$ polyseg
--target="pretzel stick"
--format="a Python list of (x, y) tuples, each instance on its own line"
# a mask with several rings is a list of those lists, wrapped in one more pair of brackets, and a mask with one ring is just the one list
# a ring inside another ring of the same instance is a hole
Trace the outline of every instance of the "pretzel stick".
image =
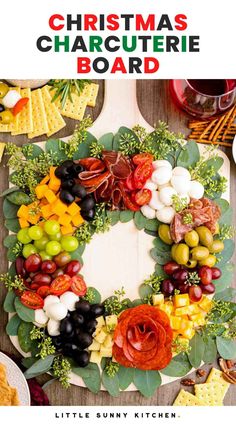
[(209, 140), (204, 139), (203, 141), (203, 139), (199, 139), (198, 141), (197, 139), (197, 143), (208, 144), (218, 145), (226, 147), (232, 147), (232, 143), (224, 142), (220, 142), (214, 141), (207, 139)]
[(213, 119), (210, 123), (205, 129), (202, 133), (200, 137), (202, 140), (204, 137), (215, 124), (217, 121), (217, 119), (214, 120)]
[[(228, 122), (223, 134), (222, 139), (223, 140), (224, 140), (232, 125), (235, 119), (236, 115), (236, 105), (233, 109), (233, 113), (229, 121)], [(236, 135), (236, 131), (235, 129), (235, 133)]]
[[(224, 120), (223, 118), (222, 122), (220, 118), (220, 124), (214, 133), (212, 139), (213, 141), (217, 140), (219, 134), (230, 117), (233, 112), (233, 109), (230, 109), (228, 113), (225, 116), (223, 115)], [(210, 136), (209, 139), (211, 139)]]

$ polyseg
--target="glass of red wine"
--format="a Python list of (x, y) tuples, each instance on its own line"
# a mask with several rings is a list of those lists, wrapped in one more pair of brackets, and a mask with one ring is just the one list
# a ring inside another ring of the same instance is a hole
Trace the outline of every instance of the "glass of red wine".
[(201, 79), (198, 80), (192, 79), (186, 80), (170, 80), (170, 88), (172, 96), (177, 106), (189, 114), (196, 118), (203, 119), (209, 119), (224, 113), (236, 103), (236, 80), (230, 79), (215, 79), (211, 80)]

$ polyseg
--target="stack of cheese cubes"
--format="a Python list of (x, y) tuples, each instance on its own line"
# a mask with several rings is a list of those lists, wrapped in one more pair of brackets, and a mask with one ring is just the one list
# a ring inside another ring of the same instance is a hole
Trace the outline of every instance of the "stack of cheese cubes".
[(110, 315), (105, 317), (102, 316), (96, 319), (97, 325), (95, 333), (93, 335), (93, 343), (88, 347), (89, 351), (91, 351), (90, 362), (100, 364), (103, 357), (112, 357), (113, 337), (115, 328), (117, 325), (117, 315)]

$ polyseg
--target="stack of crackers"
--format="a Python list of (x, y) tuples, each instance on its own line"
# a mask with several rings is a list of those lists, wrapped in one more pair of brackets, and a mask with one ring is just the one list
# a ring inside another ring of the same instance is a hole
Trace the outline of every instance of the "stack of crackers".
[(10, 132), (13, 136), (18, 135), (27, 134), (29, 139), (31, 139), (45, 134), (49, 137), (56, 133), (66, 125), (65, 121), (62, 116), (67, 117), (77, 120), (82, 120), (87, 106), (95, 107), (99, 86), (100, 85), (92, 83), (86, 85), (80, 96), (76, 93), (72, 93), (72, 103), (68, 97), (62, 110), (60, 100), (52, 102), (54, 91), (47, 86), (34, 90), (27, 88), (21, 89), (18, 87), (9, 88), (19, 92), (22, 97), (29, 97), (29, 102), (15, 118), (11, 124), (7, 125), (0, 124), (0, 132)]
[(223, 401), (227, 391), (230, 385), (223, 377), (223, 373), (218, 369), (212, 368), (205, 383), (201, 384), (195, 384), (194, 388), (195, 390), (195, 395), (192, 394), (182, 389), (175, 400), (173, 406), (223, 406)]
[(20, 404), (18, 396), (17, 389), (10, 386), (9, 385), (7, 380), (6, 369), (5, 365), (4, 365), (0, 363), (0, 406), (19, 406)]

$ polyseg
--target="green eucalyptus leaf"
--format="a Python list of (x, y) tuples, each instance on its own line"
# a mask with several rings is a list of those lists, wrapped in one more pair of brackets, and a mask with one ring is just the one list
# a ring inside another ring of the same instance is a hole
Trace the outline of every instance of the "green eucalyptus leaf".
[(8, 273), (12, 278), (15, 277), (16, 273), (15, 263), (13, 262), (10, 266), (8, 270)]
[(148, 371), (141, 370), (139, 369), (135, 369), (134, 372), (134, 377), (133, 381), (136, 388), (140, 391), (143, 396), (147, 397), (151, 397), (154, 393), (157, 388), (161, 385), (161, 377), (159, 372), (154, 370)]
[(200, 159), (200, 155), (198, 146), (196, 142), (191, 140), (192, 141), (188, 141), (182, 149), (178, 157), (177, 162), (177, 166), (182, 166), (186, 168), (193, 167), (194, 167), (199, 160)]
[(132, 307), (135, 307), (140, 305), (144, 303), (143, 302), (142, 299), (136, 299), (132, 301)]
[(119, 151), (120, 141), (120, 134), (118, 133), (116, 133), (113, 139), (113, 142), (112, 149), (116, 151)]
[(19, 222), (17, 218), (13, 218), (11, 219), (6, 219), (4, 223), (5, 227), (10, 231), (14, 233), (17, 233), (20, 229), (20, 227)]
[(188, 355), (189, 361), (194, 368), (198, 368), (201, 364), (203, 358), (204, 352), (205, 347), (203, 339), (197, 332), (191, 340), (190, 339), (190, 344), (189, 344), (191, 348), (190, 352)]
[(168, 278), (167, 274), (164, 271), (162, 266), (158, 263), (156, 263), (155, 268), (155, 275), (156, 273), (159, 277)]
[(217, 351), (216, 344), (215, 340), (211, 338), (206, 338), (208, 339), (204, 339), (204, 349), (203, 358), (204, 363), (213, 363), (217, 356)]
[(44, 359), (40, 359), (35, 362), (31, 367), (26, 370), (24, 374), (27, 380), (28, 379), (29, 379), (45, 373), (49, 371), (50, 370), (53, 363), (54, 359), (56, 355), (49, 355)]
[(233, 255), (235, 247), (235, 244), (233, 240), (229, 239), (228, 239), (224, 241), (224, 250), (220, 253), (215, 256), (218, 257), (220, 259), (217, 264), (217, 267), (221, 268), (224, 265), (230, 260)]
[(14, 305), (17, 313), (23, 322), (34, 322), (35, 320), (35, 311), (31, 309), (30, 309), (23, 305), (18, 297), (16, 297), (15, 300)]
[(81, 254), (81, 250), (79, 246), (75, 251), (71, 252), (70, 251), (71, 260), (76, 260), (80, 262), (82, 266), (83, 264), (83, 260)]
[(93, 300), (90, 300), (90, 304), (96, 304), (101, 302), (101, 295), (97, 289), (93, 287), (88, 287), (87, 290), (87, 292), (91, 293), (93, 298)]
[(150, 236), (155, 237), (156, 237), (156, 233), (157, 235), (156, 231), (153, 231), (145, 229), (144, 232)]
[(230, 263), (227, 263), (225, 266), (221, 267), (221, 270), (222, 274), (220, 278), (215, 281), (215, 293), (217, 294), (223, 291), (227, 288), (230, 287), (233, 280), (233, 277), (234, 265)]
[(38, 358), (33, 357), (31, 356), (32, 357), (23, 358), (21, 362), (24, 367), (28, 369), (29, 368), (35, 363), (38, 361)]
[(87, 376), (82, 377), (83, 380), (85, 384), (90, 391), (94, 393), (98, 393), (101, 387), (101, 377), (99, 368), (97, 364), (93, 363), (89, 363), (87, 367), (83, 369), (88, 369), (90, 370), (90, 374)]
[(136, 212), (135, 213), (134, 218), (134, 222), (137, 229), (140, 230), (144, 229), (146, 224), (147, 219), (146, 219), (140, 211)]
[(25, 144), (22, 146), (22, 150), (25, 157), (27, 159), (31, 160), (37, 158), (44, 153), (43, 149), (36, 144), (34, 143), (30, 144)]
[(86, 138), (78, 147), (78, 151), (73, 155), (73, 159), (75, 160), (85, 158), (90, 156), (90, 147), (93, 142), (97, 142), (97, 140), (91, 133), (87, 132), (86, 134)]
[(3, 306), (5, 312), (11, 313), (15, 312), (15, 307), (14, 303), (16, 298), (16, 295), (14, 291), (8, 291), (8, 292), (5, 298)]
[(16, 254), (14, 251), (14, 247), (11, 247), (13, 248), (8, 249), (7, 256), (8, 261), (13, 262), (14, 262), (19, 255), (20, 254)]
[(215, 294), (214, 298), (215, 300), (228, 301), (233, 301), (236, 296), (236, 289), (235, 289), (231, 287), (226, 288), (226, 289)]
[[(221, 216), (218, 222), (219, 222), (220, 225), (231, 225), (233, 220), (233, 211), (232, 207), (229, 207)], [(214, 201), (218, 202), (223, 199), (215, 199)]]
[(3, 211), (4, 217), (8, 220), (15, 219), (17, 216), (17, 212), (19, 208), (20, 207), (12, 203), (7, 199), (9, 198), (5, 198), (3, 202)]
[(206, 160), (205, 164), (206, 166), (206, 170), (212, 168), (216, 171), (217, 173), (222, 166), (224, 162), (224, 159), (222, 157), (218, 156), (215, 157), (211, 158), (207, 160)]
[(120, 212), (120, 222), (124, 223), (128, 222), (132, 220), (134, 216), (134, 212), (129, 210), (125, 210)]
[(160, 238), (161, 237), (157, 237), (153, 240), (153, 244), (158, 251), (165, 252), (169, 252), (171, 250), (171, 246), (163, 242)]
[(25, 193), (22, 191), (13, 191), (15, 192), (11, 193), (6, 197), (8, 201), (9, 201), (13, 204), (18, 206), (25, 205), (29, 205), (32, 201), (30, 197)]
[(20, 189), (16, 186), (9, 188), (3, 191), (0, 195), (0, 197), (3, 197), (9, 194), (19, 190)]
[(163, 265), (167, 262), (171, 260), (171, 256), (170, 252), (164, 252), (160, 250), (156, 249), (158, 248), (153, 248), (152, 250), (151, 248), (150, 254), (151, 256), (158, 264)]
[(158, 221), (155, 217), (154, 219), (147, 219), (145, 225), (145, 229), (151, 231), (157, 231), (158, 229), (159, 223), (158, 225)]
[(217, 336), (216, 339), (216, 341), (217, 349), (221, 357), (224, 359), (232, 360), (236, 358), (236, 340), (228, 339), (221, 336)]
[(11, 317), (7, 324), (6, 329), (6, 333), (11, 336), (17, 336), (18, 334), (18, 329), (22, 321), (21, 320), (17, 314), (15, 314), (15, 315)]
[(227, 200), (223, 199), (219, 198), (221, 199), (216, 199), (215, 202), (220, 208), (221, 210), (221, 217), (222, 219), (222, 215), (223, 217), (224, 215), (228, 210), (230, 206), (229, 202)]
[(29, 322), (25, 322), (21, 321), (21, 322), (18, 329), (18, 339), (20, 346), (23, 351), (27, 353), (31, 351), (32, 345), (32, 344), (35, 345), (35, 340), (33, 343), (32, 340), (30, 338), (30, 333), (33, 327), (33, 324)]
[(112, 377), (108, 376), (105, 370), (103, 370), (102, 375), (102, 383), (111, 396), (116, 397), (118, 397), (120, 393), (119, 386), (119, 379), (117, 374), (116, 374)]
[(117, 375), (119, 379), (119, 388), (122, 390), (126, 390), (133, 381), (134, 371), (134, 369), (132, 368), (127, 368), (120, 365), (118, 370)]
[(108, 133), (106, 134), (105, 134), (99, 138), (98, 143), (104, 147), (104, 150), (112, 150), (113, 148), (113, 133)]
[(46, 142), (45, 147), (46, 152), (51, 154), (54, 155), (55, 161), (56, 162), (62, 162), (66, 160), (67, 160), (67, 156), (65, 152), (66, 148), (66, 143), (61, 140), (57, 139), (50, 139)]
[(170, 363), (163, 369), (161, 371), (162, 374), (172, 377), (181, 377), (186, 375), (192, 368), (192, 367), (189, 361), (187, 354), (183, 352), (173, 357)]
[(3, 242), (3, 244), (6, 248), (10, 248), (14, 247), (17, 242), (17, 238), (16, 235), (10, 235), (6, 236)]
[(139, 294), (141, 299), (145, 298), (145, 297), (150, 295), (153, 294), (153, 290), (149, 285), (145, 284), (141, 284), (139, 288)]
[(111, 224), (112, 226), (116, 225), (119, 221), (120, 217), (120, 211), (118, 210), (114, 211), (107, 211), (107, 215), (110, 220), (111, 220)]

